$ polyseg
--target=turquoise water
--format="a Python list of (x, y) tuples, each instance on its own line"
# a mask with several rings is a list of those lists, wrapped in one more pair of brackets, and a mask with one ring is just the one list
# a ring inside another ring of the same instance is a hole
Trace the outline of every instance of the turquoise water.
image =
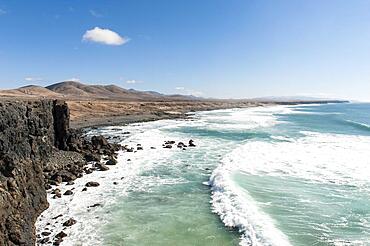
[[(163, 121), (135, 126), (134, 135), (122, 142), (127, 144), (142, 143), (145, 151), (136, 155), (128, 165), (137, 165), (136, 176), (122, 193), (113, 194), (115, 201), (105, 208), (107, 215), (100, 231), (104, 245), (292, 245), (370, 245), (370, 104), (329, 104), (302, 106), (280, 106), (264, 108), (224, 110), (196, 113), (191, 120)], [(192, 138), (198, 147), (185, 150), (160, 148), (164, 140), (187, 141)], [(110, 135), (115, 133), (106, 129)]]

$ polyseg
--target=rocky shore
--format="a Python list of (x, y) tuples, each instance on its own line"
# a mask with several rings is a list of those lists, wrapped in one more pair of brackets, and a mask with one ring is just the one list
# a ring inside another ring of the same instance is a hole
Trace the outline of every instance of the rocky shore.
[[(35, 223), (43, 211), (49, 207), (49, 203), (73, 195), (77, 191), (75, 183), (77, 179), (95, 172), (105, 172), (117, 164), (117, 152), (121, 150), (128, 153), (135, 153), (145, 148), (139, 144), (132, 146), (122, 146), (117, 144), (118, 140), (114, 139), (107, 140), (104, 136), (85, 136), (82, 130), (77, 130), (70, 128), (70, 110), (66, 102), (58, 100), (40, 100), (36, 101), (16, 100), (7, 101), (3, 99), (0, 103), (0, 237), (0, 246), (17, 245), (58, 245), (68, 236), (66, 229), (75, 225), (78, 221), (72, 217), (67, 218), (65, 214), (58, 214), (44, 223), (36, 234)], [(165, 141), (161, 148), (185, 150), (196, 146), (193, 140), (183, 142)], [(83, 188), (79, 192), (84, 192), (99, 186), (99, 177), (84, 183)], [(102, 205), (98, 203), (88, 205), (88, 209), (92, 209)], [(127, 136), (130, 132), (124, 132)], [(112, 183), (118, 184), (118, 180)]]
[[(35, 236), (35, 222), (38, 217), (49, 205), (47, 198), (47, 191), (54, 193), (53, 197), (57, 199), (64, 195), (69, 195), (74, 192), (70, 190), (61, 194), (57, 187), (60, 183), (73, 184), (74, 180), (86, 174), (96, 170), (107, 170), (109, 164), (115, 164), (116, 152), (122, 147), (117, 144), (109, 143), (103, 136), (95, 136), (90, 139), (85, 138), (80, 131), (69, 129), (69, 109), (65, 101), (53, 100), (45, 100), (43, 101), (0, 101), (0, 241), (0, 245), (35, 245), (36, 240), (38, 243), (51, 242), (56, 246), (63, 240), (64, 232), (60, 232), (53, 238), (48, 238), (48, 232)], [(74, 220), (71, 218), (63, 223), (66, 227), (74, 224)], [(94, 167), (88, 168), (88, 162), (95, 161)], [(91, 183), (85, 185), (93, 187), (98, 184)], [(105, 155), (105, 163), (99, 163)]]
[[(39, 100), (35, 101), (25, 100), (0, 100), (0, 246), (15, 245), (33, 245), (38, 244), (59, 245), (68, 235), (68, 228), (75, 226), (80, 222), (73, 217), (68, 217), (62, 213), (53, 215), (53, 218), (46, 218), (36, 234), (35, 223), (43, 211), (48, 208), (50, 202), (62, 200), (66, 203), (65, 197), (71, 197), (77, 192), (89, 193), (89, 189), (99, 189), (101, 175), (88, 175), (96, 172), (101, 173), (116, 168), (118, 151), (122, 150), (128, 154), (135, 153), (146, 148), (156, 151), (154, 146), (143, 146), (139, 143), (134, 146), (122, 146), (118, 144), (119, 139), (107, 139), (102, 136), (85, 136), (82, 131), (70, 128), (71, 104), (58, 100)], [(144, 115), (136, 114), (138, 118), (122, 115), (118, 112), (112, 116), (112, 109), (107, 110), (106, 116), (110, 115), (116, 122), (108, 121), (110, 125), (135, 121), (151, 120), (182, 117), (191, 110), (207, 110), (232, 106), (228, 104), (219, 105), (213, 104), (198, 104), (192, 105), (188, 103), (187, 105), (171, 105), (157, 104), (150, 115), (157, 115), (153, 118), (148, 118)], [(176, 141), (168, 140), (156, 148), (184, 150), (197, 146), (193, 140)], [(84, 115), (76, 117), (76, 109), (74, 109), (74, 127), (80, 127), (107, 124), (107, 118), (102, 114), (96, 122), (87, 116), (88, 125), (79, 120)], [(76, 186), (75, 182), (82, 183), (79, 178), (84, 176), (96, 177), (88, 180), (84, 184)], [(86, 208), (90, 210), (101, 206), (101, 203), (90, 203)], [(261, 104), (245, 103), (239, 107), (256, 106)], [(97, 107), (94, 117), (104, 110)], [(124, 177), (113, 181), (114, 186), (118, 184)], [(132, 162), (130, 157), (126, 158), (126, 163)], [(114, 108), (125, 108), (116, 104)], [(122, 117), (131, 121), (122, 121)], [(148, 104), (141, 107), (152, 107)], [(171, 109), (177, 111), (167, 111)], [(67, 202), (66, 207), (70, 206)]]

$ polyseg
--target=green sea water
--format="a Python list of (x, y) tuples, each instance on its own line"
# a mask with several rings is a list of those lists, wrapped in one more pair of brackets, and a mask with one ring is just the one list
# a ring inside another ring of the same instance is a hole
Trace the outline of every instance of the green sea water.
[[(368, 154), (370, 147), (370, 104), (331, 104), (287, 107), (281, 106), (265, 108), (223, 110), (197, 113), (190, 120), (166, 121), (134, 125), (132, 136), (122, 141), (126, 144), (142, 143), (144, 152), (133, 154), (131, 162), (139, 168), (130, 184), (121, 192), (111, 192), (110, 197), (114, 201), (104, 208), (104, 221), (98, 231), (104, 245), (280, 245), (370, 245), (370, 159)], [(193, 139), (198, 147), (185, 149), (161, 149), (164, 140), (185, 141)], [(111, 136), (118, 133), (111, 128), (98, 130)]]

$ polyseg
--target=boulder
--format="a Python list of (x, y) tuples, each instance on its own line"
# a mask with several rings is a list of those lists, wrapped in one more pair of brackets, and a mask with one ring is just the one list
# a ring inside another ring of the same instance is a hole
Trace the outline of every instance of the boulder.
[(67, 234), (63, 231), (59, 232), (58, 235), (57, 233), (55, 237), (58, 238), (63, 238), (67, 236)]
[(74, 193), (70, 190), (68, 190), (62, 195), (72, 195)]
[(76, 224), (77, 221), (75, 219), (71, 218), (69, 219), (63, 223), (63, 226), (68, 227), (72, 226), (72, 225)]
[(48, 236), (52, 233), (50, 232), (45, 231), (40, 234), (43, 236)]
[(84, 185), (87, 187), (96, 187), (100, 185), (98, 182), (91, 181), (87, 183)]
[(86, 153), (84, 157), (87, 162), (99, 161), (101, 160), (101, 156), (99, 154), (91, 153)]
[(189, 142), (188, 146), (191, 147), (196, 147), (196, 145), (195, 145), (193, 140), (191, 140), (193, 139), (189, 140)]
[(96, 149), (100, 149), (100, 148), (108, 146), (109, 144), (107, 140), (104, 136), (94, 136), (91, 138), (91, 142), (94, 148)]
[(106, 165), (116, 165), (117, 164), (117, 160), (116, 160), (112, 158), (110, 159), (106, 162)]
[(178, 148), (183, 148), (187, 147), (183, 142), (179, 142), (177, 145)]
[(62, 170), (58, 172), (57, 175), (61, 177), (63, 182), (69, 182), (75, 180), (77, 178), (76, 175), (75, 175), (72, 173), (66, 170)]

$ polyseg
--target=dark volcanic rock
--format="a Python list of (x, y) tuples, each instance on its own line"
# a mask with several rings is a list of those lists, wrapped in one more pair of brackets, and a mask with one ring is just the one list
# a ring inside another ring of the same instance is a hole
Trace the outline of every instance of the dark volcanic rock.
[(116, 165), (117, 164), (117, 160), (116, 160), (112, 158), (113, 159), (109, 159), (106, 163), (106, 165)]
[[(63, 101), (58, 100), (20, 101), (2, 101), (0, 103), (0, 246), (17, 245), (34, 245), (36, 241), (35, 229), (34, 225), (37, 218), (48, 206), (46, 195), (46, 189), (51, 189), (55, 185), (65, 182), (72, 184), (75, 179), (82, 176), (85, 170), (87, 174), (94, 169), (85, 169), (86, 161), (100, 161), (103, 154), (114, 160), (108, 164), (115, 163), (116, 151), (121, 149), (121, 145), (109, 143), (106, 138), (99, 136), (92, 137), (91, 141), (87, 140), (80, 131), (69, 129), (69, 110), (67, 104)], [(85, 187), (93, 187), (100, 186), (98, 182), (88, 182)], [(59, 244), (64, 236), (62, 232), (54, 241), (54, 244)], [(54, 197), (58, 199), (61, 195), (60, 190), (54, 192)], [(66, 191), (64, 195), (69, 195), (72, 191)], [(101, 170), (106, 169), (105, 166), (100, 166)], [(45, 242), (50, 239), (44, 238)]]
[(34, 224), (40, 213), (48, 207), (44, 182), (43, 167), (45, 160), (53, 149), (55, 137), (53, 111), (54, 106), (52, 101), (39, 101), (35, 102), (0, 102), (0, 242), (6, 245), (33, 245), (35, 241), (35, 229)]
[(45, 231), (40, 234), (43, 236), (48, 236), (52, 233), (50, 232)]
[(53, 116), (54, 120), (55, 138), (55, 146), (59, 149), (63, 150), (67, 150), (67, 143), (69, 128), (69, 109), (67, 105), (64, 101), (56, 100), (52, 103), (54, 104), (53, 109)]
[(189, 140), (189, 142), (188, 146), (191, 147), (196, 147), (196, 145), (195, 145), (193, 140)]
[(90, 153), (86, 153), (85, 156), (86, 161), (91, 162), (91, 161), (95, 161), (97, 162), (101, 160), (101, 158), (99, 154)]
[(91, 138), (91, 142), (94, 148), (99, 149), (103, 147), (105, 147), (109, 145), (109, 144), (106, 138), (102, 136), (94, 136)]
[(76, 224), (77, 221), (75, 219), (71, 218), (70, 219), (64, 222), (63, 225), (63, 226), (68, 227), (72, 226), (72, 225)]
[(55, 237), (59, 239), (62, 238), (66, 237), (68, 235), (63, 231), (59, 232), (58, 235), (57, 233)]
[(70, 190), (69, 190), (65, 191), (66, 192), (62, 195), (72, 195), (74, 193)]
[(87, 187), (96, 187), (100, 185), (98, 182), (91, 181), (87, 183), (84, 185)]

